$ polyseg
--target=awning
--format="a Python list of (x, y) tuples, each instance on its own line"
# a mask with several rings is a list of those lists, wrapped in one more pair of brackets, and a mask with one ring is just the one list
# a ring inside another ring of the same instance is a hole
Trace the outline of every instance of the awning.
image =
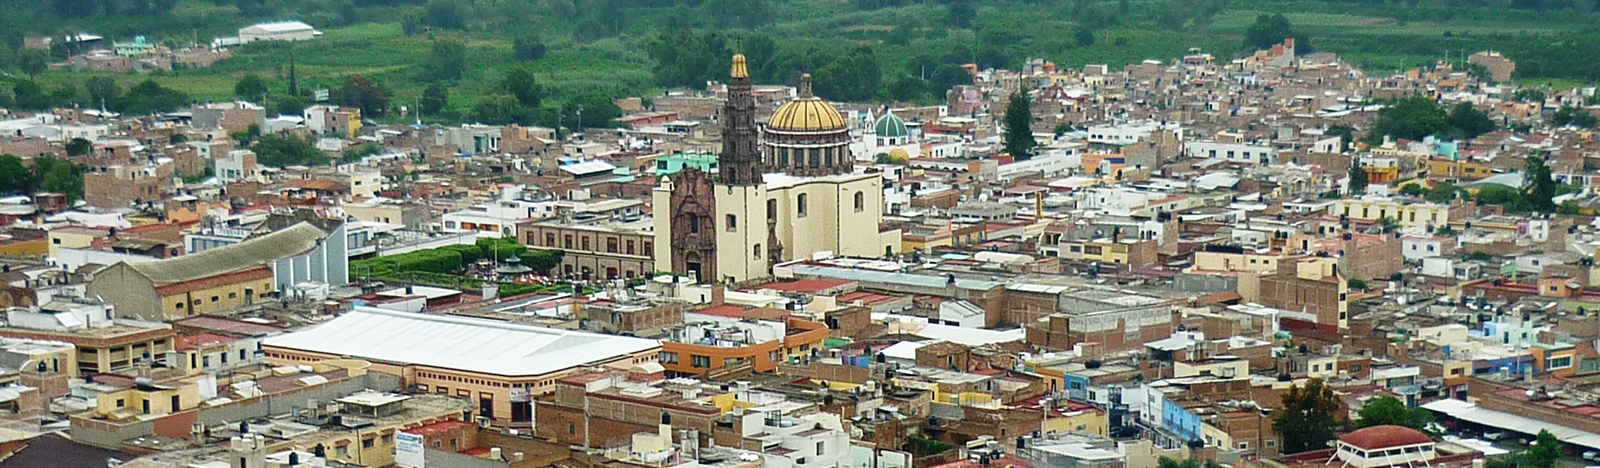
[(1480, 408), (1474, 404), (1454, 399), (1444, 399), (1421, 405), (1422, 408), (1462, 420), (1532, 436), (1538, 434), (1540, 430), (1546, 430), (1556, 436), (1562, 442), (1594, 449), (1600, 449), (1600, 434), (1570, 428), (1514, 414)]

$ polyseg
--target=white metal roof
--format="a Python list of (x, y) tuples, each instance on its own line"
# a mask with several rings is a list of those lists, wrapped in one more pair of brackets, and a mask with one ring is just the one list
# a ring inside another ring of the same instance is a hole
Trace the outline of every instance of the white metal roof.
[(1514, 414), (1485, 409), (1464, 401), (1452, 399), (1444, 399), (1421, 405), (1422, 408), (1448, 415), (1457, 419), (1534, 436), (1541, 430), (1547, 430), (1563, 442), (1600, 450), (1600, 434), (1580, 430), (1558, 425)]
[(403, 363), (508, 376), (536, 376), (580, 366), (603, 363), (622, 357), (658, 348), (660, 342), (653, 340), (589, 333), (523, 325), (483, 319), (393, 311), (359, 306), (339, 317), (304, 331), (272, 337), (263, 342), (267, 346), (396, 363)]

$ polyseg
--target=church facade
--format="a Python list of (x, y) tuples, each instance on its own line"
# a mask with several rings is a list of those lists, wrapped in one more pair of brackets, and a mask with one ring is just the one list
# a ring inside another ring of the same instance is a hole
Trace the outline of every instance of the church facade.
[(755, 105), (743, 55), (734, 56), (723, 114), (723, 149), (715, 175), (691, 169), (663, 178), (653, 194), (655, 253), (658, 269), (695, 275), (702, 282), (744, 282), (769, 278), (774, 264), (813, 257), (824, 252), (837, 256), (876, 257), (899, 253), (900, 230), (880, 230), (883, 213), (882, 180), (878, 174), (854, 172), (847, 126), (835, 107), (811, 95), (807, 77), (798, 98), (782, 105), (764, 129), (756, 126)]

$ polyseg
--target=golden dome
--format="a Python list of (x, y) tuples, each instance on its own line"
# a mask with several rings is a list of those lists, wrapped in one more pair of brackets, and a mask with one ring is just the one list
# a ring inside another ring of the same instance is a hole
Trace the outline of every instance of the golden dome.
[(792, 100), (780, 106), (770, 119), (767, 129), (779, 131), (814, 132), (839, 131), (847, 129), (843, 116), (834, 106), (819, 98), (811, 97)]

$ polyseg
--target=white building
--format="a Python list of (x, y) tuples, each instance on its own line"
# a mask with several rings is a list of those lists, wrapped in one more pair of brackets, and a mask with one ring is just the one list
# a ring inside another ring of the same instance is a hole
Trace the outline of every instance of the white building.
[(241, 28), (238, 33), (239, 43), (248, 43), (258, 41), (296, 41), (312, 39), (323, 34), (304, 22), (296, 21), (288, 21), (284, 22), (263, 23)]
[(1184, 144), (1184, 153), (1186, 157), (1200, 159), (1219, 159), (1234, 163), (1256, 165), (1269, 165), (1276, 162), (1277, 150), (1268, 145), (1245, 143), (1231, 143), (1212, 141), (1191, 141)]
[(260, 174), (257, 170), (256, 153), (249, 150), (231, 150), (225, 157), (214, 159), (214, 174), (221, 183), (226, 184), (249, 180), (259, 180)]

